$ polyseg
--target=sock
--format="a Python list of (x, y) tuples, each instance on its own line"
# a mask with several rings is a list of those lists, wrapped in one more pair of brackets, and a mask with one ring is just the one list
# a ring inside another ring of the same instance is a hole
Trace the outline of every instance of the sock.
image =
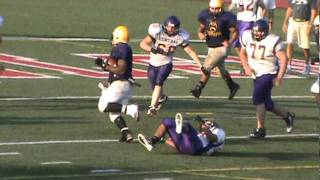
[(120, 116), (119, 116), (114, 122), (120, 130), (122, 132), (126, 130), (130, 130), (129, 129), (126, 124), (125, 120)]
[(154, 136), (150, 138), (151, 143), (154, 144), (160, 141), (161, 138), (157, 137), (158, 136)]
[(233, 88), (235, 83), (233, 81), (230, 75), (228, 74), (224, 76), (223, 77), (223, 78), (225, 81), (229, 89), (232, 89)]

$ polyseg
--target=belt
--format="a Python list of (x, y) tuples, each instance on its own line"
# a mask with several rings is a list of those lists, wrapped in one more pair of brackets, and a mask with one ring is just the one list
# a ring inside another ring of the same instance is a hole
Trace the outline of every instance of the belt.
[(294, 18), (293, 19), (294, 21), (299, 22), (303, 22), (308, 21), (308, 19)]

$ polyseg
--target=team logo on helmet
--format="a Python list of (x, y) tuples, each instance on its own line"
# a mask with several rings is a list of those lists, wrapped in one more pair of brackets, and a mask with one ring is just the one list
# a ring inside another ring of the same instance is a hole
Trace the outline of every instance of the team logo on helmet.
[(114, 29), (114, 30), (112, 34), (112, 43), (115, 44), (120, 43), (118, 42), (127, 43), (129, 40), (129, 31), (127, 27), (122, 25), (118, 26)]
[(259, 20), (255, 22), (254, 22), (252, 30), (252, 36), (253, 40), (257, 41), (261, 41), (262, 40), (268, 35), (269, 31), (269, 27), (268, 23), (264, 20)]
[(179, 32), (180, 24), (181, 24), (179, 19), (175, 16), (169, 16), (169, 17), (165, 19), (164, 24), (165, 27), (164, 28), (166, 34), (171, 35), (175, 35)]

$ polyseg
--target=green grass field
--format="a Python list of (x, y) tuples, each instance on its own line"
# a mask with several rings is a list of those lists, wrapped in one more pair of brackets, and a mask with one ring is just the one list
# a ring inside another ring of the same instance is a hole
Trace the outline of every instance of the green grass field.
[[(164, 180), (179, 179), (297, 179), (319, 179), (319, 109), (308, 90), (316, 76), (305, 77), (298, 73), (296, 78), (286, 78), (281, 87), (274, 88), (273, 94), (277, 103), (294, 111), (297, 116), (293, 133), (289, 135), (285, 132), (285, 123), (273, 114), (268, 113), (266, 122), (268, 139), (260, 140), (252, 140), (245, 137), (256, 125), (254, 108), (251, 103), (252, 80), (243, 78), (234, 79), (242, 86), (234, 101), (227, 100), (226, 86), (221, 78), (212, 78), (203, 93), (204, 98), (194, 99), (189, 94), (189, 90), (199, 79), (199, 75), (176, 70), (172, 74), (186, 77), (182, 79), (169, 79), (165, 87), (166, 94), (171, 98), (156, 117), (149, 117), (145, 114), (150, 100), (150, 92), (147, 79), (137, 79), (143, 86), (135, 89), (132, 101), (140, 104), (141, 122), (134, 122), (130, 117), (126, 117), (129, 126), (135, 135), (141, 132), (150, 136), (164, 117), (173, 117), (176, 112), (182, 112), (188, 120), (197, 114), (201, 114), (205, 117), (212, 118), (225, 128), (227, 135), (225, 149), (215, 156), (189, 156), (178, 154), (164, 144), (158, 144), (153, 152), (149, 152), (136, 142), (124, 144), (118, 142), (119, 133), (115, 125), (110, 122), (106, 115), (98, 112), (97, 103), (100, 92), (96, 84), (103, 79), (83, 77), (68, 73), (8, 63), (3, 63), (7, 69), (11, 69), (60, 77), (56, 78), (17, 79), (0, 77), (0, 179), (150, 179)], [(0, 14), (6, 18), (1, 31), (4, 39), (0, 48), (0, 53), (31, 58), (44, 62), (96, 70), (90, 59), (73, 55), (75, 53), (109, 53), (111, 46), (108, 42), (78, 41), (44, 41), (20, 39), (13, 39), (17, 37), (71, 37), (108, 38), (115, 25), (127, 24), (132, 32), (132, 38), (138, 40), (146, 35), (148, 25), (153, 22), (162, 22), (165, 17), (172, 14), (179, 16), (185, 29), (190, 32), (192, 39), (196, 39), (197, 21), (196, 17), (198, 12), (206, 7), (206, 0), (167, 0), (157, 1), (137, 0), (133, 1), (125, 0), (112, 1), (108, 0), (1, 0)], [(285, 37), (280, 28), (285, 10), (278, 9), (276, 14), (274, 31)], [(191, 44), (199, 54), (206, 54), (206, 45), (199, 43)], [(136, 54), (143, 53), (134, 40), (131, 44)], [(239, 64), (227, 63), (229, 70), (239, 70)], [(296, 48), (295, 58), (302, 59), (302, 51)], [(188, 58), (180, 49), (176, 54), (177, 57)], [(147, 70), (145, 66), (136, 63), (135, 68)], [(318, 53), (313, 46), (312, 54)]]

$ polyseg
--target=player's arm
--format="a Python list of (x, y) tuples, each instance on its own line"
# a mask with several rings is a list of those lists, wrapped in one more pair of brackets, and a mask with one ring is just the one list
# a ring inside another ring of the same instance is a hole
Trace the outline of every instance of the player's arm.
[(199, 23), (198, 30), (198, 38), (201, 40), (206, 40), (206, 38), (205, 25), (201, 23)]
[(147, 36), (141, 41), (139, 45), (141, 49), (142, 48), (144, 51), (148, 52), (151, 52), (152, 46), (152, 39), (150, 35)]
[(202, 65), (200, 60), (197, 54), (194, 50), (189, 44), (188, 46), (187, 46), (183, 48), (186, 53), (195, 61), (197, 65), (201, 68)]
[(165, 145), (166, 144), (171, 147), (175, 149), (176, 149), (176, 147), (172, 139), (171, 138), (167, 138), (165, 141)]
[[(312, 7), (311, 12), (311, 14), (308, 26), (308, 35), (309, 35), (311, 34), (314, 22), (315, 19), (318, 14), (318, 9), (316, 9), (320, 7), (314, 6), (316, 7)], [(320, 1), (320, 0), (317, 0), (319, 1)]]
[(285, 32), (286, 33), (288, 29), (288, 25), (289, 19), (292, 15), (292, 8), (289, 6), (286, 12), (286, 15), (284, 19), (282, 28), (283, 32)]
[(239, 55), (241, 63), (245, 71), (245, 74), (251, 76), (252, 74), (252, 70), (248, 63), (248, 56), (245, 48), (243, 47), (241, 47)]
[(109, 65), (105, 66), (105, 70), (113, 73), (121, 75), (122, 74), (124, 74), (127, 68), (127, 62), (123, 59), (119, 59), (117, 63), (117, 66), (115, 66)]
[(280, 68), (276, 78), (274, 84), (277, 86), (281, 85), (282, 79), (286, 72), (287, 64), (288, 59), (285, 51), (284, 50), (280, 50), (276, 52), (276, 57), (279, 59), (280, 63)]
[(238, 37), (238, 32), (236, 27), (234, 26), (230, 27), (229, 28), (230, 33), (229, 40), (223, 45), (227, 47), (235, 41)]

